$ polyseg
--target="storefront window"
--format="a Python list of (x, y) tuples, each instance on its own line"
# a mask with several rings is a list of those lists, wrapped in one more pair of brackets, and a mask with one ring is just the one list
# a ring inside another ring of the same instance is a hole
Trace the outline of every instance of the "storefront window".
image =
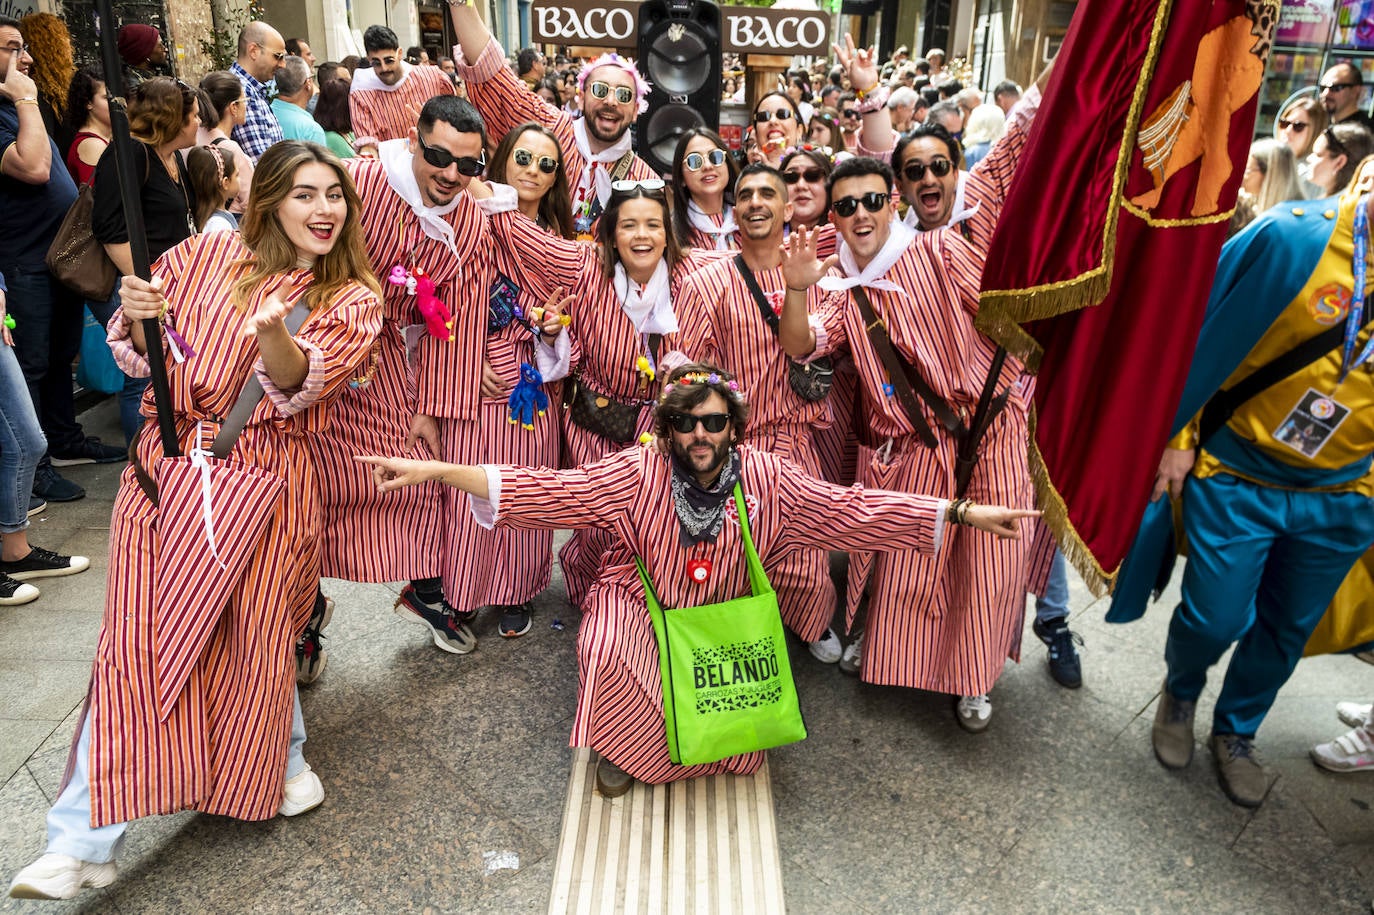
[(1287, 101), (1304, 90), (1313, 95), (1323, 73), (1338, 61), (1348, 60), (1361, 70), (1365, 86), (1360, 108), (1368, 112), (1374, 90), (1374, 0), (1285, 0), (1275, 33), (1274, 46), (1269, 58), (1256, 127), (1256, 136), (1272, 136), (1276, 117)]

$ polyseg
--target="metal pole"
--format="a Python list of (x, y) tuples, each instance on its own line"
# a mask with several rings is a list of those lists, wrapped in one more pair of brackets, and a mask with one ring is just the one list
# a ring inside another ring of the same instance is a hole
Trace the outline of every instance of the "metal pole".
[[(115, 20), (111, 0), (95, 0), (99, 41), (109, 104), (110, 124), (133, 268), (139, 279), (151, 279), (150, 260), (141, 197), (140, 171), (134, 164), (135, 146), (130, 134), (126, 110), (124, 81), (115, 41)], [(179, 447), (171, 405), (170, 391), (161, 339), (161, 328), (158, 319), (144, 319), (143, 326), (164, 456), (179, 455)]]

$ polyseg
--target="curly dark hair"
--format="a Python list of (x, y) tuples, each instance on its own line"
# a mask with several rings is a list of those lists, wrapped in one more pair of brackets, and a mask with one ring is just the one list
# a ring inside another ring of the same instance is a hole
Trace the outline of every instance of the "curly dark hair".
[[(732, 444), (737, 445), (744, 440), (750, 412), (749, 406), (733, 375), (709, 363), (689, 363), (672, 371), (665, 381), (654, 415), (654, 433), (661, 441), (670, 441), (672, 431), (668, 421), (669, 414), (687, 413), (704, 402), (713, 393), (719, 394), (726, 403), (732, 426)], [(708, 380), (714, 375), (715, 381)]]
[(103, 73), (99, 68), (88, 66), (77, 70), (72, 76), (67, 95), (67, 105), (64, 124), (73, 133), (79, 130), (85, 123), (90, 114), (88, 107), (94, 100), (99, 90), (104, 83)]

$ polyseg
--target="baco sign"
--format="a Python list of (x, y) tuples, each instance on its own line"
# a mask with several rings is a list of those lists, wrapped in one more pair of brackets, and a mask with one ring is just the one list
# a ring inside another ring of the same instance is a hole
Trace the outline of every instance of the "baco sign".
[[(722, 6), (722, 52), (800, 55), (824, 55), (829, 53), (829, 17), (820, 11)], [(624, 0), (535, 0), (531, 8), (532, 39), (535, 43), (608, 47), (631, 49), (635, 47), (639, 3)]]

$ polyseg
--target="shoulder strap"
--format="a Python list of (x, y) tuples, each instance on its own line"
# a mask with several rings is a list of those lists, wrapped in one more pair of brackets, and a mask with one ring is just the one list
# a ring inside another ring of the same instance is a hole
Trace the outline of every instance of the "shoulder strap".
[(226, 137), (218, 137), (211, 140), (211, 145), (217, 146), (224, 142), (225, 142), (229, 139)]
[(623, 180), (627, 175), (634, 158), (634, 154), (632, 150), (624, 153), (615, 163), (610, 172), (611, 181)]
[[(211, 451), (215, 458), (223, 459), (228, 456), (265, 392), (255, 372), (250, 370), (245, 386), (222, 425), (211, 446)], [(303, 295), (282, 321), (290, 334), (294, 336), (309, 315), (309, 308), (305, 305)]]
[(745, 550), (752, 592), (755, 596), (773, 590), (753, 541), (747, 514), (747, 508), (743, 495), (741, 482), (737, 481), (734, 488), (733, 493), (739, 519), (742, 542)]
[(1204, 406), (1199, 425), (1199, 446), (1203, 445), (1225, 425), (1238, 408), (1268, 388), (1312, 364), (1343, 343), (1344, 324), (1337, 324), (1320, 334), (1279, 355), (1230, 388), (1218, 391)]
[(734, 264), (744, 279), (765, 321), (775, 335), (779, 332), (779, 318), (769, 305), (765, 296), (754, 275), (744, 260), (742, 254), (736, 254), (733, 259)]
[(927, 422), (916, 398), (918, 392), (947, 430), (958, 437), (962, 436), (963, 426), (943, 399), (931, 389), (919, 373), (898, 355), (883, 324), (876, 316), (866, 292), (860, 285), (850, 289), (874, 348), (887, 370), (894, 393), (902, 405), (918, 437), (929, 449), (937, 446), (937, 440), (933, 430)]

